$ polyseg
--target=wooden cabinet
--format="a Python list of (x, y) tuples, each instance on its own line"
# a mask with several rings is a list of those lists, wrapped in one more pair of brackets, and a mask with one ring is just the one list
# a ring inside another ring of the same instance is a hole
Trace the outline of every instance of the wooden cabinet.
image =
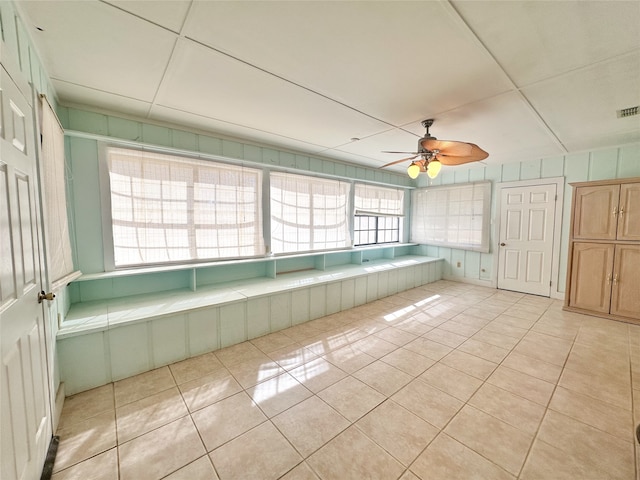
[(571, 227), (569, 243), (569, 265), (567, 271), (567, 292), (564, 309), (616, 319), (640, 323), (640, 178), (632, 178), (570, 184), (575, 188), (573, 197)]

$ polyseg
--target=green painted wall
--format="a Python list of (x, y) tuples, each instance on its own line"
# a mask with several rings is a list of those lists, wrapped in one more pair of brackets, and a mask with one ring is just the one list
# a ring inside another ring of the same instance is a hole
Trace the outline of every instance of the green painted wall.
[[(518, 162), (494, 166), (462, 168), (445, 168), (437, 178), (431, 181), (425, 176), (419, 177), (419, 187), (460, 183), (484, 180), (493, 181), (492, 204), (492, 225), (495, 224), (496, 212), (495, 183), (503, 182), (540, 179), (556, 177), (565, 177), (562, 230), (560, 240), (559, 278), (553, 280), (557, 282), (559, 292), (565, 292), (569, 228), (572, 188), (569, 183), (573, 182), (632, 177), (640, 177), (640, 144), (627, 145), (524, 162)], [(494, 267), (494, 253), (481, 253), (434, 246), (424, 246), (423, 250), (426, 255), (445, 258), (443, 274), (448, 277), (482, 281), (495, 281), (496, 273), (492, 271)], [(491, 246), (493, 247), (496, 233), (492, 228)], [(459, 260), (463, 269), (452, 268)]]

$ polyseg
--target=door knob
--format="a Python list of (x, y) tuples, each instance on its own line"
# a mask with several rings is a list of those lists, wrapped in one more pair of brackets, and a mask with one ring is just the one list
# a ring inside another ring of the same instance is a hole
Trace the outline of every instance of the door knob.
[(505, 246), (507, 245), (503, 242), (499, 244), (501, 245), (499, 246)]
[(44, 300), (52, 301), (55, 298), (55, 294), (51, 293), (53, 292), (46, 293), (43, 291), (41, 291), (38, 295), (38, 303), (42, 303), (43, 299)]

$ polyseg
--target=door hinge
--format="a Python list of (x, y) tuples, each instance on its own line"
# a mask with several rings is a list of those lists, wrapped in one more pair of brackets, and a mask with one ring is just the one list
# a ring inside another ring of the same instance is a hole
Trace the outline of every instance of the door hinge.
[(552, 281), (550, 281), (550, 288), (552, 285)]

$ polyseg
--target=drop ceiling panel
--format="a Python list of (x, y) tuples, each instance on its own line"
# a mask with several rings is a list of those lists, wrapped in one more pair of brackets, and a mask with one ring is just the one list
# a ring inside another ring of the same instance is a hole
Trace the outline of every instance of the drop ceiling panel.
[(262, 131), (327, 147), (344, 144), (352, 137), (362, 137), (386, 130), (389, 126), (351, 109), (269, 74), (198, 44), (186, 40), (179, 43), (157, 99), (157, 104)]
[[(29, 13), (34, 25), (44, 28), (43, 32), (34, 31), (38, 36), (38, 45), (44, 58), (45, 67), (52, 78), (106, 92), (110, 92), (148, 102), (152, 101), (175, 42), (175, 35), (161, 28), (100, 2), (22, 2), (21, 7)], [(71, 98), (60, 97), (64, 100), (77, 101)]]
[(640, 141), (640, 116), (621, 118), (617, 118), (616, 110), (640, 105), (640, 52), (638, 52), (570, 73), (561, 78), (553, 79), (522, 90), (524, 94), (561, 140), (571, 150), (582, 150), (601, 147), (605, 144), (626, 143), (630, 141)]
[(409, 155), (382, 153), (384, 151), (398, 151), (415, 152), (418, 146), (417, 141), (422, 135), (414, 135), (403, 130), (397, 128), (341, 146), (336, 150), (371, 159), (369, 161), (376, 166), (381, 166), (394, 160), (409, 156)]
[[(489, 164), (509, 163), (565, 153), (563, 148), (551, 134), (533, 110), (517, 91), (504, 94), (438, 115), (430, 130), (430, 134), (441, 140), (449, 140), (462, 141), (476, 144), (489, 153), (489, 157), (482, 163)], [(419, 122), (403, 126), (404, 129), (421, 135), (425, 132)]]
[(485, 2), (453, 1), (454, 7), (519, 87), (640, 48), (640, 2), (635, 1), (564, 1), (546, 2), (524, 1), (503, 1)]
[(56, 80), (52, 80), (53, 86), (58, 96), (63, 99), (73, 99), (62, 102), (67, 105), (73, 104), (86, 105), (91, 105), (110, 112), (121, 112), (126, 114), (144, 118), (147, 114), (151, 105), (150, 103), (137, 100), (93, 89)]
[(194, 4), (183, 32), (186, 36), (339, 101), (395, 125), (405, 123), (423, 115), (426, 111), (445, 111), (507, 90), (510, 86), (502, 72), (452, 12), (449, 6), (441, 2), (199, 2)]
[(191, 2), (190, 0), (166, 0), (160, 1), (138, 0), (109, 0), (105, 2), (119, 8), (171, 30), (174, 32), (179, 32), (183, 24)]
[(149, 119), (172, 123), (184, 128), (190, 127), (203, 132), (216, 132), (216, 136), (226, 136), (233, 140), (243, 143), (258, 143), (275, 146), (309, 154), (318, 154), (326, 149), (324, 147), (281, 136), (268, 132), (203, 116), (166, 107), (155, 105), (150, 110)]

